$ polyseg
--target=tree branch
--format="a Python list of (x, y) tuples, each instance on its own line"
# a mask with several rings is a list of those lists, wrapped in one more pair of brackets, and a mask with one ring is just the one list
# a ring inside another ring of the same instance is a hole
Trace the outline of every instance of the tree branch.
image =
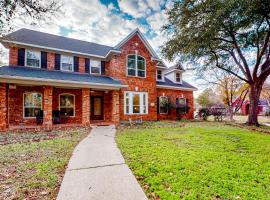
[(242, 61), (243, 62), (247, 77), (248, 81), (250, 82), (254, 81), (252, 79), (250, 70), (247, 62), (244, 56), (243, 55), (241, 50), (240, 47), (239, 47), (235, 37), (234, 32), (233, 34), (231, 30), (230, 32), (229, 32), (232, 38), (233, 42), (235, 48), (238, 53), (239, 56)]
[(268, 46), (270, 35), (270, 30), (269, 30), (266, 35), (265, 38), (264, 43), (262, 49), (259, 54), (257, 58), (256, 64), (255, 64), (253, 72), (253, 79), (256, 79), (257, 77), (257, 72), (262, 58), (265, 53), (266, 50)]

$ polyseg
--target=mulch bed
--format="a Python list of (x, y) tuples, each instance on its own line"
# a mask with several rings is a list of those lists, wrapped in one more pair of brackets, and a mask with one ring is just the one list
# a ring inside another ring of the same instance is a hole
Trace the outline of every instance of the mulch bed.
[[(0, 135), (0, 145), (4, 145), (18, 143), (38, 142), (40, 141), (53, 139), (56, 138), (60, 138), (65, 136), (70, 133), (68, 132), (76, 131), (76, 129), (82, 129), (82, 127), (64, 127), (66, 128), (62, 128), (51, 130), (37, 130), (39, 129), (33, 130), (21, 130), (11, 131), (1, 132)], [(91, 128), (89, 126), (89, 129), (89, 133)]]

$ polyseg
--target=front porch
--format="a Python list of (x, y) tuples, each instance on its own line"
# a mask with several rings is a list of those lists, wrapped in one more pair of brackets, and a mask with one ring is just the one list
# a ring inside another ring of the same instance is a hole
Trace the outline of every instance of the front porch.
[(74, 88), (50, 86), (33, 86), (17, 84), (10, 84), (2, 83), (0, 89), (0, 95), (4, 94), (1, 98), (0, 105), (1, 112), (0, 123), (0, 129), (4, 130), (8, 129), (12, 130), (25, 129), (57, 129), (77, 126), (104, 125), (119, 124), (119, 90), (106, 90), (87, 88)]

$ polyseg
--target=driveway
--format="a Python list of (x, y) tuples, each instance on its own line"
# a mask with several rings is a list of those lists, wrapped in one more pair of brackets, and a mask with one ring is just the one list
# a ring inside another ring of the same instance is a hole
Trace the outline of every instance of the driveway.
[(79, 144), (75, 149), (69, 163), (64, 177), (61, 186), (57, 199), (60, 200), (109, 200), (143, 200), (147, 198), (131, 171), (126, 164), (122, 155), (115, 142), (115, 136), (116, 130), (114, 126), (99, 126), (93, 128), (88, 136), (83, 140)]

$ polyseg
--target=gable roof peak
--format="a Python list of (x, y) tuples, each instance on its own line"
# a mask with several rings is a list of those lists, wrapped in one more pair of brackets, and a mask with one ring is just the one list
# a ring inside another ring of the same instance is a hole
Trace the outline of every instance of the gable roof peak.
[(155, 59), (159, 59), (158, 55), (156, 53), (147, 40), (144, 36), (143, 34), (138, 27), (136, 28), (121, 41), (113, 48), (119, 50), (121, 47), (135, 35), (137, 34), (140, 38), (150, 53), (153, 58)]

